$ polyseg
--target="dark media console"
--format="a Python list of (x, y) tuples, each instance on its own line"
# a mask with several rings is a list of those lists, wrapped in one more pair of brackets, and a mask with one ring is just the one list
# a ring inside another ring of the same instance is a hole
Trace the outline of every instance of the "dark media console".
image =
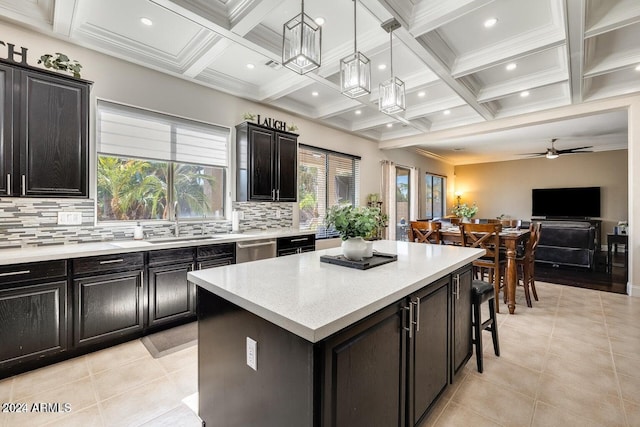
[(600, 249), (601, 239), (601, 220), (578, 218), (533, 218), (531, 222), (538, 222), (542, 224), (539, 244), (536, 253), (536, 262), (551, 264), (555, 266), (565, 266), (582, 267), (591, 269), (595, 267), (595, 256)]

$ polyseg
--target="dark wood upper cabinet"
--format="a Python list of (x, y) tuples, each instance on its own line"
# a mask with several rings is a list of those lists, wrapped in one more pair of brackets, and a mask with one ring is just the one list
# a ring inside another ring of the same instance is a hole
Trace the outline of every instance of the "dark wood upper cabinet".
[(0, 115), (1, 128), (0, 194), (8, 196), (58, 197), (88, 197), (89, 94), (91, 82), (52, 73), (34, 68), (2, 63), (0, 67), (0, 94), (3, 110)]
[(291, 202), (297, 200), (297, 135), (246, 122), (236, 126), (237, 191), (236, 196), (236, 201), (280, 201)]

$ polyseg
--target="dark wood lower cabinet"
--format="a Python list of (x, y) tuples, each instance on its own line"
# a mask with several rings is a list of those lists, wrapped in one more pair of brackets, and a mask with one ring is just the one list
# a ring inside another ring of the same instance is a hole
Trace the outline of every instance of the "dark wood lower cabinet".
[(451, 381), (453, 381), (454, 376), (463, 368), (472, 355), (473, 350), (472, 343), (472, 328), (471, 323), (472, 313), (471, 309), (472, 297), (471, 289), (473, 277), (471, 268), (464, 268), (456, 271), (452, 275), (452, 304), (453, 340), (452, 349), (452, 356), (453, 360), (452, 364)]
[(324, 369), (322, 419), (320, 425), (326, 426), (379, 427), (405, 425), (405, 396), (406, 376), (404, 375), (406, 363), (407, 334), (403, 331), (402, 320), (404, 302), (398, 302), (340, 333), (322, 343)]
[(449, 380), (448, 370), (449, 362), (448, 344), (450, 327), (449, 322), (449, 279), (447, 278), (435, 283), (410, 297), (410, 301), (413, 305), (414, 328), (409, 343), (408, 390), (409, 419), (407, 425), (411, 426), (418, 425), (424, 416), (448, 384)]
[(63, 351), (67, 348), (66, 299), (67, 279), (49, 282), (14, 286), (3, 286), (0, 290), (0, 344), (0, 369)]
[(142, 332), (143, 326), (143, 302), (141, 297), (142, 275), (138, 270), (74, 279), (74, 345), (81, 346), (114, 338), (120, 336)]
[(149, 315), (148, 326), (154, 326), (174, 321), (179, 318), (194, 317), (196, 313), (195, 308), (195, 285), (187, 281), (187, 272), (192, 271), (193, 263), (183, 263), (181, 264), (149, 268), (149, 300), (148, 307)]
[[(272, 426), (373, 427), (412, 427), (421, 424), (449, 383), (452, 370), (461, 368), (468, 359), (470, 323), (463, 325), (470, 308), (470, 266), (431, 284), (418, 291), (317, 343), (311, 343), (269, 322), (202, 288), (198, 288), (200, 415), (207, 425), (237, 426), (252, 425), (260, 419), (260, 425)], [(246, 367), (246, 336), (258, 341), (258, 372)], [(458, 277), (455, 290), (461, 294), (454, 304), (451, 290), (453, 277)], [(266, 409), (287, 403), (290, 410), (273, 412)], [(464, 295), (469, 278), (469, 298)], [(313, 411), (308, 411), (311, 400)], [(268, 412), (268, 422), (263, 417)], [(456, 320), (458, 329), (454, 330)]]

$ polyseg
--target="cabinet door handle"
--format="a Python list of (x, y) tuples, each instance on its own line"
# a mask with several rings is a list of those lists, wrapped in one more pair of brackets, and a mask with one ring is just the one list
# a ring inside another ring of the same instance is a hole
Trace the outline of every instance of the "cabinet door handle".
[(7, 186), (7, 192), (6, 190), (7, 195), (11, 195), (11, 174), (7, 174), (7, 182), (6, 180)]
[(111, 264), (124, 262), (124, 259), (115, 259), (113, 260), (108, 260), (100, 261), (99, 263), (102, 265), (107, 264)]
[(142, 287), (144, 283), (144, 270), (141, 270), (140, 273), (140, 283), (139, 287)]
[(275, 201), (275, 189), (272, 189), (272, 200)]
[(20, 271), (14, 271), (10, 272), (0, 273), (0, 277), (14, 276), (17, 275), (29, 274), (31, 273), (30, 270), (24, 270)]
[(23, 175), (21, 177), (21, 187), (22, 187), (21, 191), (23, 196), (26, 195), (26, 177), (27, 176)]
[(200, 262), (198, 263), (197, 264), (197, 268), (198, 270), (202, 270), (202, 263)]
[(420, 299), (421, 298), (417, 297), (416, 298), (417, 301), (415, 302), (416, 308), (416, 320), (414, 323), (416, 326), (416, 332), (419, 332), (420, 328)]
[(453, 295), (455, 295), (457, 300), (459, 299), (459, 274), (457, 274), (457, 275), (453, 277), (454, 286), (453, 289)]
[(276, 200), (280, 201), (279, 200), (279, 197), (280, 199), (279, 194), (280, 190), (278, 188), (276, 191)]
[(403, 310), (407, 310), (409, 311), (408, 318), (408, 327), (403, 327), (403, 330), (408, 331), (409, 339), (412, 339), (413, 335), (412, 318), (413, 320), (413, 304), (410, 300), (408, 307), (403, 307)]

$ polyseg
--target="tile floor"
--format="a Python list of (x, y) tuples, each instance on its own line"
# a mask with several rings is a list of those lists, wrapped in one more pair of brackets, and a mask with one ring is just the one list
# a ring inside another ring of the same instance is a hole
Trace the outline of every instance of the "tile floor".
[[(500, 303), (504, 313), (498, 314), (501, 358), (494, 357), (489, 333), (485, 341), (485, 373), (477, 374), (474, 357), (455, 381), (445, 392), (421, 427), (442, 426), (581, 426), (640, 426), (640, 298), (538, 282), (540, 301), (527, 309), (519, 291), (516, 316), (505, 315), (506, 306)], [(0, 402), (68, 402), (73, 410), (66, 414), (37, 413), (0, 415), (0, 427), (29, 426), (199, 426), (199, 420), (189, 408), (197, 388), (197, 345), (154, 360), (138, 339), (125, 344), (0, 381)]]

